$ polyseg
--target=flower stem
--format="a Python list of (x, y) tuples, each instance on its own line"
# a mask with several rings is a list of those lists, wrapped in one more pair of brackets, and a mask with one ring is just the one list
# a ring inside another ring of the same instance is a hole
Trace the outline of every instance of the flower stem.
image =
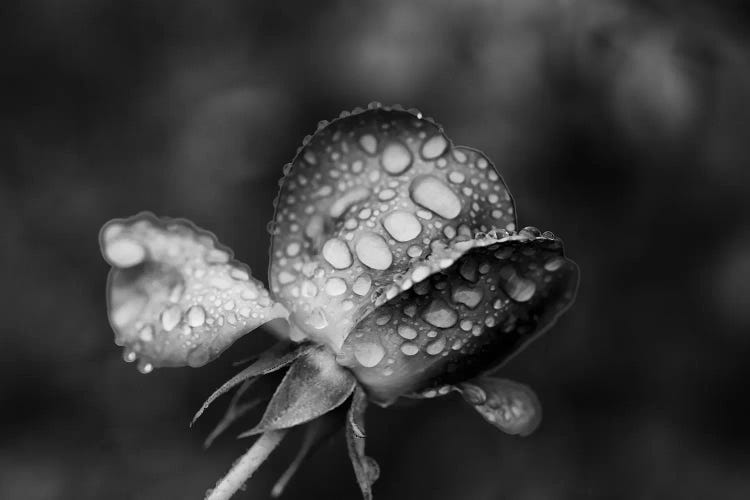
[(266, 431), (248, 450), (239, 460), (235, 462), (227, 474), (219, 481), (214, 489), (208, 491), (204, 500), (227, 500), (239, 490), (278, 445), (286, 434), (287, 429)]

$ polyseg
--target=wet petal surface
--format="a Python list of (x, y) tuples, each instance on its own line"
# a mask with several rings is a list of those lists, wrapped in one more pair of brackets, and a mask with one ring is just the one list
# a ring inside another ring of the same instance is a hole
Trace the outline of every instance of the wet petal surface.
[(127, 219), (112, 220), (104, 226), (100, 234), (100, 243), (103, 256), (112, 265), (107, 286), (108, 312), (116, 343), (125, 347), (124, 358), (128, 361), (139, 360), (139, 369), (146, 373), (159, 366), (200, 366), (215, 358), (242, 335), (275, 318), (286, 317), (287, 313), (283, 306), (272, 301), (262, 283), (251, 276), (249, 268), (233, 259), (232, 252), (218, 243), (213, 235), (184, 220), (157, 218), (151, 214), (143, 213)]
[(510, 194), (489, 160), (476, 150), (453, 146), (438, 125), (417, 112), (375, 106), (371, 109), (347, 113), (330, 123), (324, 122), (314, 135), (307, 139), (292, 163), (286, 167), (272, 228), (273, 235), (270, 275), (271, 290), (291, 312), (298, 326), (310, 337), (338, 351), (347, 335), (359, 320), (375, 308), (375, 302), (388, 286), (415, 267), (430, 253), (430, 246), (436, 242), (448, 244), (456, 238), (472, 237), (475, 232), (496, 229), (515, 229), (514, 207)]
[(386, 296), (394, 296), (359, 323), (346, 340), (338, 356), (339, 362), (353, 371), (372, 399), (381, 404), (388, 404), (406, 392), (419, 392), (428, 397), (446, 394), (452, 385), (466, 380), (495, 367), (516, 353), (539, 334), (546, 330), (573, 301), (578, 281), (577, 265), (564, 257), (562, 242), (549, 233), (542, 234), (529, 227), (518, 233), (498, 238), (491, 236), (457, 243), (450, 247), (434, 250), (433, 256), (407, 276), (387, 289)]

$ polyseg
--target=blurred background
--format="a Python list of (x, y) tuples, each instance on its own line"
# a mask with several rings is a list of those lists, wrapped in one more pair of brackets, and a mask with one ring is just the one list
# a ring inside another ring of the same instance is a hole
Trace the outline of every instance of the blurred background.
[[(227, 435), (204, 452), (201, 442), (223, 412), (224, 399), (191, 431), (188, 420), (209, 393), (238, 369), (232, 366), (263, 334), (238, 345), (203, 369), (163, 369), (144, 377), (122, 361), (106, 319), (104, 292), (107, 267), (98, 252), (97, 231), (106, 220), (148, 209), (162, 215), (186, 217), (211, 230), (265, 281), (268, 243), (266, 231), (280, 170), (319, 121), (374, 100), (416, 107), (439, 121), (456, 143), (480, 148), (492, 158), (516, 198), (520, 223), (560, 234), (583, 272), (578, 301), (556, 328), (509, 364), (502, 374), (534, 386), (544, 406), (545, 421), (533, 436), (523, 439), (502, 435), (453, 397), (368, 412), (368, 450), (383, 468), (375, 489), (377, 499), (547, 499), (750, 498), (750, 429), (747, 424), (750, 341), (750, 45), (747, 37), (750, 14), (742, 1), (515, 0), (258, 2), (29, 0), (3, 2), (0, 30), (2, 84), (0, 206), (3, 269), (0, 382), (0, 499), (198, 499), (250, 444)], [(359, 498), (341, 435), (304, 466), (283, 499)], [(288, 439), (238, 498), (262, 499), (295, 452), (296, 439)]]

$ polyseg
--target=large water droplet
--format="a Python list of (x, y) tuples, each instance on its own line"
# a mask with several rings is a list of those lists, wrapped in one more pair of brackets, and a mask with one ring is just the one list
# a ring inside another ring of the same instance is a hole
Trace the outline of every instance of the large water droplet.
[(422, 227), (416, 216), (409, 212), (405, 211), (393, 211), (383, 218), (382, 223), (385, 228), (394, 239), (400, 242), (404, 242), (409, 241), (415, 238), (420, 234)]
[(439, 134), (427, 139), (422, 146), (421, 153), (424, 158), (430, 160), (441, 156), (445, 151), (448, 145), (447, 141), (444, 136)]
[(459, 285), (454, 288), (452, 296), (452, 300), (456, 303), (463, 304), (472, 309), (476, 307), (482, 301), (483, 295), (483, 288), (472, 288), (463, 285)]
[(442, 352), (446, 345), (446, 341), (444, 337), (441, 337), (430, 343), (425, 347), (425, 351), (430, 355), (437, 355)]
[(356, 345), (354, 349), (354, 355), (357, 361), (364, 367), (374, 367), (382, 360), (385, 354), (385, 349), (380, 345), (375, 343), (365, 342)]
[(342, 278), (334, 277), (330, 278), (326, 281), (325, 288), (326, 293), (330, 296), (337, 296), (341, 295), (345, 293), (347, 289), (346, 283)]
[(417, 331), (413, 328), (409, 326), (401, 324), (397, 329), (398, 334), (403, 338), (409, 340), (414, 340), (417, 336)]
[(309, 324), (315, 329), (322, 329), (328, 326), (328, 320), (326, 316), (324, 311), (320, 308), (314, 308), (307, 320), (308, 324)]
[(412, 162), (412, 155), (408, 148), (400, 142), (390, 142), (385, 147), (382, 153), (381, 162), (383, 169), (391, 175), (399, 175), (408, 169)]
[(377, 139), (371, 134), (364, 134), (359, 138), (359, 143), (363, 150), (369, 154), (375, 154), (377, 147)]
[(532, 281), (519, 276), (511, 266), (505, 266), (499, 270), (500, 283), (503, 288), (510, 298), (518, 302), (524, 302), (530, 300), (533, 296), (536, 290), (536, 284)]
[(410, 188), (410, 195), (414, 202), (423, 207), (428, 209), (446, 219), (452, 219), (456, 217), (460, 214), (462, 208), (460, 199), (451, 189), (438, 179), (432, 176), (425, 175), (415, 178), (412, 182)]
[(365, 265), (373, 269), (380, 270), (388, 269), (392, 263), (393, 257), (387, 243), (381, 236), (374, 233), (369, 232), (361, 235), (355, 246), (355, 252), (360, 261)]
[(400, 348), (401, 352), (405, 355), (408, 356), (412, 356), (416, 355), (419, 351), (419, 350), (418, 346), (412, 343), (408, 342), (407, 342), (403, 344), (402, 344)]
[(204, 308), (200, 305), (194, 305), (188, 309), (186, 316), (188, 324), (192, 327), (198, 327), (203, 325), (205, 321), (206, 317)]
[(325, 242), (322, 250), (322, 254), (325, 260), (332, 266), (337, 269), (345, 269), (352, 265), (352, 256), (346, 243), (338, 238), (332, 238)]
[(457, 313), (443, 300), (438, 298), (432, 301), (425, 311), (423, 312), (422, 317), (427, 323), (439, 328), (449, 328), (455, 325), (458, 319)]
[(128, 268), (139, 264), (146, 258), (146, 250), (139, 242), (126, 238), (121, 238), (105, 246), (105, 255), (108, 261), (114, 266), (122, 268)]
[(356, 279), (352, 287), (352, 291), (356, 294), (362, 296), (366, 295), (369, 291), (371, 286), (372, 281), (370, 276), (366, 274), (362, 274)]
[(168, 307), (162, 312), (161, 317), (161, 321), (163, 329), (168, 332), (174, 329), (178, 325), (181, 320), (182, 316), (182, 312), (179, 306), (173, 305)]

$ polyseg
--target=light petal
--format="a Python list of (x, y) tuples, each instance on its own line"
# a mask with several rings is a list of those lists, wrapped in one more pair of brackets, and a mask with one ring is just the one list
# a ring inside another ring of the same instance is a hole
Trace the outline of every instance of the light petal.
[(364, 319), (347, 338), (338, 357), (339, 362), (352, 370), (374, 401), (387, 406), (403, 393), (420, 392), (429, 397), (447, 393), (452, 385), (474, 377), (503, 363), (549, 327), (571, 305), (577, 288), (578, 268), (573, 262), (564, 257), (562, 242), (549, 233), (542, 235), (532, 227), (515, 234), (497, 239), (490, 236), (473, 240), (473, 247), (467, 250), (463, 241), (457, 250), (443, 249), (418, 277), (394, 286), (401, 292)]
[(395, 280), (418, 265), (434, 242), (449, 243), (457, 238), (472, 238), (475, 232), (497, 229), (515, 230), (515, 211), (510, 194), (489, 160), (481, 153), (469, 148), (455, 147), (437, 124), (417, 112), (374, 106), (373, 109), (346, 114), (330, 123), (323, 123), (316, 133), (306, 141), (291, 164), (286, 167), (273, 224), (272, 260), (269, 277), (272, 291), (293, 315), (298, 326), (310, 337), (338, 351), (347, 335), (360, 319), (375, 308), (373, 301)]
[(234, 260), (231, 250), (219, 244), (214, 236), (185, 220), (160, 218), (148, 213), (142, 213), (130, 218), (112, 220), (104, 226), (100, 234), (100, 243), (103, 256), (112, 266), (107, 285), (108, 312), (116, 343), (125, 347), (125, 359), (129, 362), (139, 358), (139, 367), (144, 373), (161, 366), (200, 366), (214, 359), (238, 338), (270, 320), (288, 316), (285, 308), (272, 300), (261, 282), (252, 278), (248, 267)]

